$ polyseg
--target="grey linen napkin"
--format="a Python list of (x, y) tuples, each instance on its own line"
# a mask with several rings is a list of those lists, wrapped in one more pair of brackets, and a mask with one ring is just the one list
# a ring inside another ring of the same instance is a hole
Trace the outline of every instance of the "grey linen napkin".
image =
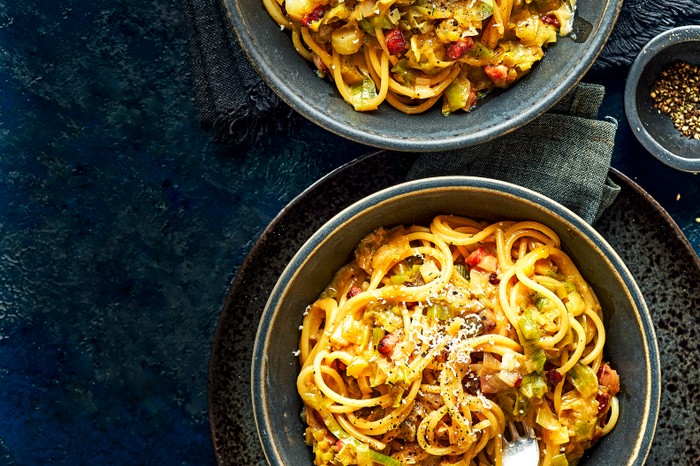
[(596, 119), (604, 94), (604, 87), (596, 84), (580, 83), (549, 111), (521, 128), (487, 143), (464, 149), (419, 155), (406, 178), (413, 179), (446, 175), (467, 175), (488, 177), (514, 183), (531, 189), (552, 198), (570, 209), (589, 223), (593, 223), (614, 200), (620, 189), (608, 177), (617, 124), (614, 119)]

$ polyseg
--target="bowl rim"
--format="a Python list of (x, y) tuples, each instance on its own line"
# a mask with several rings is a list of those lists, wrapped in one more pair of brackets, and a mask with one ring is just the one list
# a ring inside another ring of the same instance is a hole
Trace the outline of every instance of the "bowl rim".
[(305, 101), (284, 78), (276, 75), (274, 69), (253, 41), (244, 21), (240, 5), (241, 0), (220, 0), (225, 10), (232, 30), (252, 67), (277, 96), (298, 113), (324, 129), (352, 141), (384, 149), (412, 152), (423, 151), (430, 152), (462, 148), (483, 143), (516, 130), (549, 110), (562, 98), (573, 89), (591, 67), (603, 49), (612, 32), (622, 7), (623, 0), (606, 0), (604, 9), (598, 21), (599, 35), (593, 37), (585, 52), (575, 63), (570, 73), (548, 91), (546, 104), (529, 107), (511, 118), (503, 120), (494, 125), (477, 132), (468, 132), (444, 137), (438, 140), (426, 136), (419, 138), (364, 131), (349, 124), (344, 124), (309, 105)]
[(268, 365), (266, 355), (272, 337), (266, 330), (277, 316), (279, 303), (287, 293), (287, 285), (316, 249), (322, 246), (329, 234), (361, 215), (368, 209), (377, 208), (397, 197), (435, 191), (439, 189), (481, 189), (520, 198), (540, 206), (551, 215), (581, 231), (584, 237), (612, 267), (621, 280), (636, 312), (637, 324), (641, 331), (645, 358), (646, 390), (642, 427), (627, 465), (643, 466), (649, 453), (658, 420), (661, 395), (661, 372), (659, 350), (653, 321), (641, 291), (634, 278), (622, 259), (600, 234), (590, 225), (569, 209), (548, 197), (527, 188), (507, 182), (488, 178), (471, 176), (442, 176), (404, 182), (384, 189), (357, 201), (338, 213), (320, 227), (298, 250), (286, 266), (275, 284), (265, 305), (257, 328), (252, 352), (251, 377), (251, 395), (255, 425), (268, 465), (284, 466), (281, 456), (271, 437), (270, 417), (264, 407), (267, 394), (265, 381)]
[(624, 109), (632, 132), (645, 149), (663, 163), (678, 170), (694, 173), (700, 172), (700, 158), (694, 159), (683, 157), (670, 151), (660, 144), (646, 129), (639, 116), (636, 103), (640, 79), (648, 64), (662, 51), (677, 44), (685, 42), (697, 42), (700, 49), (700, 25), (687, 25), (669, 29), (657, 35), (644, 45), (631, 65), (626, 79), (624, 91)]

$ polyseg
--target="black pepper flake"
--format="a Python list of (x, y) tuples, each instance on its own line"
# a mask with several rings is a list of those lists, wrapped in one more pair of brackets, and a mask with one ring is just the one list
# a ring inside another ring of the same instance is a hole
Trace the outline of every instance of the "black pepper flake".
[(684, 61), (679, 61), (662, 70), (659, 74), (650, 91), (650, 96), (654, 102), (654, 107), (660, 112), (670, 116), (676, 129), (686, 137), (700, 140), (700, 66), (691, 64)]

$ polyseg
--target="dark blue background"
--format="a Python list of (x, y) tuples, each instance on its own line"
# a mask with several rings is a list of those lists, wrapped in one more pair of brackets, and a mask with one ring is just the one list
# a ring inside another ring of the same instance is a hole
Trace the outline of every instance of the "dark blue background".
[[(272, 139), (234, 149), (215, 145), (200, 127), (194, 102), (182, 5), (176, 0), (29, 1), (0, 2), (0, 464), (214, 464), (207, 417), (206, 372), (212, 335), (231, 280), (260, 233), (286, 203), (327, 172), (370, 150), (305, 123), (295, 135), (275, 135)], [(697, 176), (670, 170), (644, 151), (627, 128), (621, 103), (625, 69), (586, 78), (609, 88), (602, 113), (615, 117), (620, 124), (613, 165), (641, 185), (665, 207), (700, 253), (700, 182)]]

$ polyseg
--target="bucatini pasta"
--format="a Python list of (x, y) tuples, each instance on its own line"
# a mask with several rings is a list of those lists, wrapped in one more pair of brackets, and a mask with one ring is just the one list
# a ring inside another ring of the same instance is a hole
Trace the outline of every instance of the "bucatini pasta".
[(556, 233), (544, 225), (533, 221), (485, 222), (463, 217), (436, 215), (429, 227), (420, 226), (381, 228), (368, 235), (357, 245), (353, 261), (340, 269), (320, 297), (305, 311), (299, 344), (300, 371), (296, 384), (304, 405), (307, 443), (313, 448), (315, 465), (500, 465), (505, 424), (511, 419), (520, 420), (535, 430), (540, 444), (540, 465), (548, 466), (574, 465), (587, 449), (613, 428), (618, 417), (619, 376), (603, 358), (605, 338), (601, 307), (594, 293), (564, 250)]
[(271, 17), (283, 28), (291, 31), (292, 41), (297, 51), (315, 65), (318, 75), (332, 80), (343, 98), (358, 111), (374, 110), (385, 101), (400, 111), (411, 114), (424, 112), (438, 102), (442, 101), (442, 112), (447, 115), (458, 110), (470, 110), (479, 98), (495, 88), (507, 88), (524, 75), (543, 57), (545, 48), (562, 36), (570, 33), (576, 0), (262, 0)]

